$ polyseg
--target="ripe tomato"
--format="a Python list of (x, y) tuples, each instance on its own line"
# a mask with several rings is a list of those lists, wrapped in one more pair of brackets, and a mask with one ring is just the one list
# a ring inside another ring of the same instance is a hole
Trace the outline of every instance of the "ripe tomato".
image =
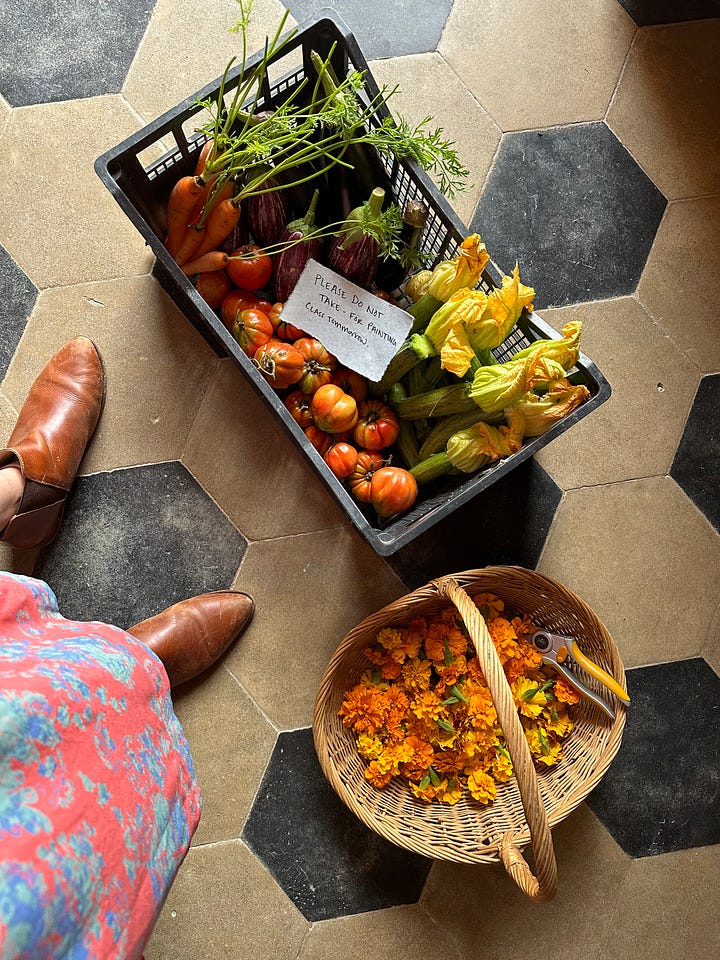
[(373, 473), (371, 481), (371, 501), (375, 510), (380, 517), (387, 518), (409, 509), (415, 501), (418, 491), (417, 483), (413, 475), (407, 470), (397, 467), (382, 467)]
[(371, 483), (374, 472), (381, 468), (384, 462), (381, 454), (376, 451), (362, 450), (358, 454), (358, 460), (355, 468), (349, 477), (349, 484), (352, 493), (359, 502), (371, 503)]
[(399, 433), (399, 424), (397, 416), (391, 408), (379, 400), (367, 400), (359, 403), (357, 424), (353, 432), (353, 438), (358, 446), (373, 450), (378, 450), (390, 446), (397, 440)]
[(356, 402), (349, 394), (345, 394), (340, 388), (335, 385), (329, 383), (320, 387), (313, 395), (311, 407), (315, 424), (322, 429), (330, 433), (338, 433), (352, 429), (357, 421), (358, 413)]
[(315, 425), (311, 425), (304, 430), (305, 435), (322, 457), (335, 441), (335, 438), (330, 434), (322, 430)]
[(216, 310), (220, 309), (226, 297), (232, 289), (232, 283), (224, 270), (217, 270), (200, 274), (195, 282), (195, 286), (197, 290), (210, 307)]
[(314, 394), (318, 388), (330, 382), (337, 360), (325, 348), (321, 342), (311, 337), (304, 337), (294, 341), (295, 348), (300, 351), (305, 359), (303, 375), (299, 383), (300, 390), (308, 394)]
[(255, 293), (245, 290), (234, 289), (229, 292), (222, 303), (221, 312), (223, 321), (227, 328), (232, 331), (233, 324), (238, 314), (245, 309), (257, 309), (268, 315), (273, 307), (268, 301), (258, 297)]
[(302, 375), (304, 361), (302, 356), (291, 344), (272, 338), (258, 348), (253, 358), (253, 362), (274, 388), (283, 389), (296, 383)]
[(293, 341), (305, 337), (305, 333), (294, 325), (281, 319), (279, 322), (277, 329), (277, 336), (282, 339)]
[(327, 450), (323, 457), (326, 463), (337, 478), (342, 480), (350, 475), (355, 470), (358, 460), (358, 452), (352, 445), (345, 442), (336, 442)]
[(285, 399), (284, 403), (294, 420), (304, 429), (314, 424), (311, 408), (311, 398), (299, 389), (291, 392)]
[(227, 274), (236, 285), (246, 290), (259, 290), (267, 284), (272, 274), (272, 260), (262, 249), (255, 244), (246, 244), (233, 250), (226, 267)]
[(274, 329), (276, 337), (277, 335), (277, 331), (281, 321), (281, 314), (284, 304), (280, 302), (275, 302), (272, 306), (268, 314)]
[(273, 332), (270, 320), (265, 313), (255, 309), (248, 309), (240, 312), (237, 316), (232, 329), (233, 336), (241, 348), (248, 356), (253, 357), (259, 347), (268, 342), (272, 337)]
[(344, 392), (350, 394), (358, 403), (366, 399), (368, 388), (368, 384), (366, 378), (354, 371), (343, 367), (337, 367), (333, 374), (331, 382), (341, 387)]

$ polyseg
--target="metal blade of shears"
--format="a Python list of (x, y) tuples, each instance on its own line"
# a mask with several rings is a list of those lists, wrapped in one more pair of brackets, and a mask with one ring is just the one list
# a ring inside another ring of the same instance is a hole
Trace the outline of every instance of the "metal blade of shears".
[(589, 688), (571, 671), (562, 663), (560, 663), (553, 659), (547, 658), (546, 663), (551, 666), (566, 679), (568, 683), (582, 695), (598, 706), (611, 720), (615, 720), (616, 714), (610, 705), (601, 697)]

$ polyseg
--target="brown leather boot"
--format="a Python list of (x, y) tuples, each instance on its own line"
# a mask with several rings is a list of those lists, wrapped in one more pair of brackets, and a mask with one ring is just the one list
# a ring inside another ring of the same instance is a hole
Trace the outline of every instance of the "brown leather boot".
[(76, 337), (50, 359), (31, 387), (6, 448), (0, 451), (0, 468), (12, 464), (19, 467), (26, 482), (20, 507), (0, 535), (0, 539), (18, 548), (41, 547), (54, 538), (60, 526), (68, 493), (73, 483), (81, 460), (99, 419), (105, 395), (105, 378), (101, 358), (93, 342), (86, 337)]
[(176, 603), (157, 615), (128, 628), (128, 632), (147, 646), (162, 660), (172, 687), (185, 682), (206, 670), (221, 656), (240, 635), (253, 617), (255, 603), (249, 595), (236, 591), (216, 591)]

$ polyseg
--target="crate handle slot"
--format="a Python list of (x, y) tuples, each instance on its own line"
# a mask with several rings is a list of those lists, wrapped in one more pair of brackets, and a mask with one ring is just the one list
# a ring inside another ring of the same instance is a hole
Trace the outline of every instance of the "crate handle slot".
[(514, 834), (511, 830), (504, 834), (499, 844), (500, 859), (513, 880), (530, 899), (537, 902), (547, 902), (555, 897), (557, 885), (557, 867), (547, 813), (540, 794), (539, 783), (530, 751), (514, 702), (512, 692), (483, 617), (469, 596), (452, 577), (442, 577), (432, 582), (440, 596), (450, 599), (460, 614), (475, 647), (507, 744), (519, 790), (523, 808), (529, 828), (537, 874), (533, 874), (514, 838)]

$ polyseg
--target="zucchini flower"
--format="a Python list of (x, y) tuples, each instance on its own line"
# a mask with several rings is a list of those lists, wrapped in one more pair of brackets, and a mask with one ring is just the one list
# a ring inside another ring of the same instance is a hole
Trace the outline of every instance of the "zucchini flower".
[(505, 363), (480, 367), (476, 372), (468, 391), (475, 404), (488, 412), (496, 412), (513, 405), (527, 390), (527, 375), (531, 360), (527, 359), (518, 361), (514, 359)]
[(477, 284), (489, 258), (485, 245), (478, 234), (472, 234), (463, 240), (458, 253), (454, 258), (437, 264), (428, 283), (427, 292), (436, 299), (445, 303), (453, 293), (465, 287), (473, 287)]
[(488, 298), (483, 291), (464, 287), (457, 291), (434, 313), (424, 334), (432, 344), (435, 352), (440, 354), (443, 367), (458, 376), (463, 376), (469, 367), (471, 359), (475, 355), (469, 339), (469, 331), (480, 323)]
[(512, 361), (539, 355), (553, 360), (560, 364), (567, 371), (576, 364), (579, 354), (579, 345), (582, 326), (582, 321), (570, 321), (562, 329), (563, 339), (553, 339), (537, 340), (513, 356)]
[(460, 431), (451, 437), (447, 444), (446, 453), (452, 467), (465, 473), (472, 473), (484, 466), (508, 456), (518, 451), (522, 445), (525, 423), (523, 414), (514, 407), (505, 411), (508, 426), (494, 427), (482, 421), (467, 429)]
[[(503, 276), (501, 287), (494, 289), (488, 297), (486, 308), (482, 318), (485, 324), (480, 329), (489, 331), (494, 323), (496, 331), (494, 337), (490, 338), (486, 335), (476, 342), (473, 331), (470, 339), (475, 350), (499, 346), (508, 336), (519, 319), (523, 309), (533, 310), (534, 289), (520, 282), (518, 263), (517, 262), (511, 276)], [(494, 339), (495, 342), (485, 343), (484, 339)]]
[(522, 414), (525, 422), (524, 433), (526, 437), (537, 437), (542, 435), (552, 426), (590, 397), (589, 390), (583, 385), (572, 386), (566, 378), (553, 383), (545, 394), (539, 395), (529, 392), (516, 403), (514, 409)]

